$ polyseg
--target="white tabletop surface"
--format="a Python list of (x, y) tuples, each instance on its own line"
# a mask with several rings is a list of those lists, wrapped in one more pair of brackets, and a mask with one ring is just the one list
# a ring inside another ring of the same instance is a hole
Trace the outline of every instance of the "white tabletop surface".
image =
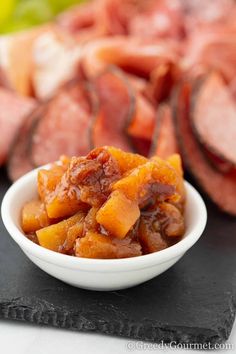
[[(188, 350), (184, 349), (180, 350), (166, 349), (161, 350), (151, 346), (149, 348), (147, 343), (136, 341), (131, 341), (125, 338), (121, 338), (89, 333), (83, 333), (60, 329), (50, 328), (44, 327), (18, 322), (4, 320), (0, 320), (0, 353), (3, 354), (86, 354), (103, 354), (154, 353), (160, 353), (162, 352), (166, 354), (174, 353), (183, 354), (199, 353), (199, 351)], [(233, 349), (217, 350), (217, 354), (226, 353), (236, 353), (236, 324), (235, 324), (228, 342)], [(144, 348), (141, 346), (147, 346)]]

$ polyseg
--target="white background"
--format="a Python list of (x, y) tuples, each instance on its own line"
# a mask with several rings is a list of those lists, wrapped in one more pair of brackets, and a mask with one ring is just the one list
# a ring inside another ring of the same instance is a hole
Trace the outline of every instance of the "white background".
[[(60, 329), (51, 328), (4, 320), (0, 320), (0, 354), (84, 354), (127, 354), (132, 353), (136, 354), (141, 353), (159, 353), (168, 354), (172, 353), (185, 354), (198, 353), (200, 351), (164, 349), (166, 350), (150, 349), (142, 350), (138, 349), (134, 350), (130, 350), (127, 348), (128, 342), (135, 346), (136, 341), (131, 341), (125, 338), (120, 338), (96, 334), (83, 333)], [(236, 324), (235, 324), (228, 342), (229, 343), (234, 346), (234, 349), (225, 351), (221, 350), (217, 350), (216, 354), (227, 353), (236, 353)]]

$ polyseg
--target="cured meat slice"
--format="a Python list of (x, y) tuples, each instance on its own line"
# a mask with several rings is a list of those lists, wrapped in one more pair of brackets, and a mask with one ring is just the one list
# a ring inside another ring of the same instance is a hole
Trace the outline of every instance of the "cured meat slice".
[(136, 15), (131, 17), (128, 26), (128, 33), (135, 36), (140, 36), (146, 38), (151, 38), (155, 39), (160, 38), (174, 38), (179, 39), (183, 37), (184, 31), (184, 15), (181, 8), (181, 1), (176, 1), (160, 0), (156, 1), (154, 0), (152, 1), (145, 1), (146, 5), (143, 9), (141, 8)]
[(190, 102), (191, 86), (186, 82), (180, 89), (176, 97), (175, 109), (176, 115), (176, 124), (179, 137), (181, 151), (183, 156), (184, 162), (201, 187), (218, 206), (222, 210), (232, 215), (236, 215), (236, 177), (234, 172), (232, 172), (225, 174), (218, 172), (210, 165), (204, 155), (198, 142), (193, 133), (189, 117), (190, 109)]
[(0, 63), (4, 72), (8, 85), (22, 95), (29, 96), (33, 95), (32, 82), (32, 69), (33, 62), (32, 49), (34, 42), (38, 36), (48, 30), (52, 30), (53, 26), (51, 25), (45, 25), (26, 31), (11, 35), (1, 38), (0, 47)]
[(129, 139), (125, 131), (128, 122), (134, 114), (135, 104), (135, 100), (130, 87), (127, 81), (122, 73), (116, 69), (113, 68), (106, 71), (94, 80), (94, 86), (98, 97), (99, 105), (98, 114), (91, 127), (91, 140), (92, 148), (107, 145), (112, 145), (127, 151), (131, 150)]
[(151, 142), (150, 140), (138, 138), (133, 137), (131, 138), (132, 144), (132, 146), (134, 146), (135, 151), (140, 154), (148, 157), (149, 155), (150, 150)]
[(199, 27), (189, 36), (186, 44), (185, 45), (185, 55), (183, 61), (183, 67), (188, 68), (193, 72), (199, 67), (204, 71), (208, 71), (212, 69), (219, 71), (229, 83), (229, 81), (236, 76), (236, 31), (235, 20), (233, 25), (227, 23), (207, 25)]
[(132, 138), (143, 139), (151, 140), (153, 134), (155, 123), (155, 118), (156, 114), (154, 104), (147, 98), (145, 94), (147, 90), (147, 80), (129, 74), (125, 74), (133, 91), (133, 95), (135, 98), (135, 114), (131, 118), (130, 122), (127, 123), (127, 132)]
[(179, 79), (180, 77), (180, 70), (177, 66), (176, 64), (167, 62), (159, 66), (152, 71), (150, 75), (150, 80), (145, 92), (147, 97), (152, 101), (155, 103), (159, 103), (161, 101), (166, 100), (169, 96), (171, 92), (172, 89)]
[(191, 117), (193, 126), (199, 140), (208, 150), (221, 159), (236, 165), (236, 105), (230, 92), (220, 75), (216, 73), (212, 73), (201, 83), (199, 88), (196, 89), (196, 92), (193, 96), (192, 109), (192, 113)]
[(167, 0), (137, 0), (135, 1), (131, 0), (104, 0), (104, 11), (106, 15), (106, 24), (108, 33), (112, 35), (126, 35), (137, 36), (150, 39), (150, 38), (154, 39), (166, 37), (180, 38), (183, 30), (183, 13), (179, 1), (172, 2)]
[(32, 128), (35, 123), (42, 115), (45, 109), (45, 105), (40, 105), (35, 109), (33, 110), (31, 114), (28, 115), (19, 129), (10, 149), (9, 157), (7, 167), (9, 178), (13, 181), (17, 180), (20, 177), (34, 168), (34, 166), (31, 161), (29, 156), (30, 144), (30, 136)]
[(5, 162), (9, 152), (9, 148), (15, 136), (18, 132), (19, 128), (26, 116), (35, 106), (36, 102), (32, 99), (20, 96), (17, 94), (4, 88), (0, 88), (0, 129), (1, 133), (0, 146), (0, 166)]
[(156, 43), (149, 43), (138, 38), (131, 38), (123, 36), (118, 36), (111, 38), (105, 38), (94, 41), (84, 46), (81, 62), (85, 75), (89, 78), (97, 76), (100, 73), (108, 66), (112, 64), (118, 66), (129, 73), (144, 77), (149, 77), (150, 74), (155, 68), (164, 63), (170, 62), (174, 62), (178, 60), (178, 51), (176, 43), (161, 41), (161, 40)]
[(92, 98), (93, 96), (89, 89), (84, 83), (77, 80), (73, 80), (62, 88), (59, 91), (46, 105), (46, 108), (43, 114), (38, 120), (33, 131), (31, 146), (31, 154), (32, 160), (36, 167), (49, 162), (57, 160), (62, 155), (72, 156), (75, 155), (79, 156), (87, 154), (90, 150), (89, 141), (89, 127), (91, 123), (94, 112), (94, 103)]
[(222, 173), (226, 173), (230, 171), (235, 168), (235, 166), (228, 162), (223, 160), (214, 154), (210, 151), (204, 146), (201, 146), (204, 153), (209, 162), (215, 169)]
[(155, 131), (153, 137), (151, 150), (149, 155), (156, 155), (164, 159), (168, 158), (171, 154), (178, 153), (178, 146), (172, 112), (172, 108), (168, 104), (164, 103), (158, 107), (156, 126)]
[(105, 16), (104, 9), (104, 0), (99, 0), (95, 1), (92, 1), (82, 4), (75, 6), (59, 15), (56, 21), (57, 25), (65, 32), (69, 33), (77, 42), (81, 44), (93, 39), (103, 36), (107, 34), (107, 29)]
[(61, 86), (70, 80), (78, 76), (79, 72), (79, 63), (82, 49), (73, 39), (59, 31), (46, 31), (36, 38), (32, 47), (32, 55), (33, 59), (32, 70), (32, 83), (35, 95), (38, 99), (43, 100), (50, 98), (54, 95)]
[(77, 6), (75, 6), (59, 15), (56, 20), (57, 24), (62, 28), (73, 34), (81, 30), (82, 29), (87, 28), (93, 26), (96, 19), (96, 7), (95, 2), (91, 2)]
[(185, 13), (186, 13), (187, 17), (185, 21), (189, 30), (196, 26), (202, 23), (213, 23), (223, 21), (225, 22), (231, 14), (234, 9), (234, 0), (216, 0), (213, 2), (210, 0), (195, 1), (191, 0), (181, 0), (181, 4)]
[(127, 35), (128, 33), (128, 22), (130, 18), (130, 16), (135, 15), (136, 10), (136, 6), (129, 0), (123, 0), (122, 2), (119, 0), (104, 0), (103, 12), (105, 16), (105, 23), (107, 32), (111, 35)]
[(153, 134), (155, 123), (155, 119), (156, 113), (153, 105), (141, 94), (137, 92), (135, 94), (134, 92), (135, 98), (135, 110), (134, 114), (131, 118), (130, 122), (128, 124), (127, 132), (130, 136), (138, 138), (151, 140)]

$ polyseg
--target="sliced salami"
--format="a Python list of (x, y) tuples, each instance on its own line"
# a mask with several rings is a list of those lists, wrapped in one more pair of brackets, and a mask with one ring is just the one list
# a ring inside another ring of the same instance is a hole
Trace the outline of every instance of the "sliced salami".
[(152, 145), (150, 152), (150, 156), (156, 155), (160, 157), (165, 159), (174, 153), (178, 153), (179, 149), (176, 134), (173, 118), (172, 109), (167, 103), (162, 103), (158, 108), (156, 123), (155, 131), (153, 136)]
[(205, 157), (193, 132), (189, 118), (191, 86), (188, 84), (184, 84), (180, 89), (176, 96), (175, 105), (177, 131), (180, 139), (180, 146), (185, 165), (186, 165), (201, 187), (216, 204), (220, 209), (232, 215), (236, 215), (236, 179), (235, 172), (231, 172), (227, 174), (223, 174), (215, 170), (209, 163)]
[(8, 154), (10, 146), (12, 143), (16, 134), (24, 119), (35, 106), (36, 102), (32, 99), (21, 96), (12, 91), (0, 87), (0, 129), (1, 133), (0, 146), (0, 166), (6, 161)]
[(208, 75), (206, 79), (201, 83), (192, 97), (192, 109), (191, 122), (199, 140), (207, 149), (222, 160), (236, 165), (236, 105), (228, 88), (220, 75), (216, 73), (213, 73)]
[(123, 74), (118, 69), (110, 68), (94, 80), (94, 86), (99, 102), (99, 108), (97, 117), (95, 118), (91, 127), (91, 142), (92, 148), (107, 145), (112, 145), (127, 151), (131, 150), (131, 147), (129, 138), (125, 131), (128, 122), (134, 114), (134, 109), (135, 100), (128, 82)]
[(89, 127), (92, 121), (92, 117), (94, 113), (94, 104), (91, 91), (84, 83), (77, 80), (74, 80), (62, 88), (58, 92), (46, 105), (46, 109), (43, 115), (38, 121), (34, 129), (31, 142), (31, 153), (32, 161), (35, 166), (39, 166), (49, 162), (57, 160), (62, 154), (69, 156), (78, 155), (84, 155), (88, 153), (90, 149), (89, 138)]

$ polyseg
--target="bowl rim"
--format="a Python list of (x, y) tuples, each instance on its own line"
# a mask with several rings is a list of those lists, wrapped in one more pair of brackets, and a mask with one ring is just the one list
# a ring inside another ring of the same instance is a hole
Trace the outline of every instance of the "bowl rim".
[(163, 250), (149, 254), (135, 257), (116, 259), (105, 259), (81, 258), (63, 254), (52, 251), (34, 243), (28, 239), (12, 220), (10, 212), (11, 204), (18, 194), (22, 193), (22, 190), (27, 183), (32, 183), (32, 179), (36, 179), (38, 169), (46, 168), (50, 165), (45, 165), (29, 172), (20, 178), (10, 186), (4, 196), (1, 207), (1, 214), (4, 225), (10, 235), (23, 251), (35, 257), (48, 263), (63, 267), (63, 268), (78, 269), (109, 272), (118, 271), (128, 271), (132, 269), (139, 269), (165, 263), (184, 254), (201, 236), (205, 228), (207, 220), (207, 210), (204, 202), (199, 193), (189, 182), (184, 181), (187, 195), (193, 200), (198, 211), (199, 216), (196, 220), (192, 230), (185, 235), (185, 237), (175, 244)]

